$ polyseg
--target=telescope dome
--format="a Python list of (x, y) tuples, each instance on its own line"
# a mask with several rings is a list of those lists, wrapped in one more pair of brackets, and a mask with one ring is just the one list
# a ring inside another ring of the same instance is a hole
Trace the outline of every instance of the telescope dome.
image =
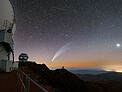
[[(14, 21), (15, 18), (14, 18), (14, 11), (13, 11), (13, 8), (9, 0), (0, 0), (0, 30), (8, 30), (8, 29), (12, 29), (12, 33), (14, 33), (15, 30), (13, 30), (13, 28), (15, 26), (14, 24), (15, 24)], [(14, 28), (15, 29), (15, 28)]]
[(25, 53), (21, 53), (19, 56), (19, 61), (22, 62), (27, 62), (28, 58), (29, 58), (27, 54)]

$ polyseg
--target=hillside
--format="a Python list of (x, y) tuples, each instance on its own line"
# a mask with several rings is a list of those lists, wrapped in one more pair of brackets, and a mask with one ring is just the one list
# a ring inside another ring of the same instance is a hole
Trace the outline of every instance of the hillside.
[(117, 82), (122, 81), (122, 73), (116, 72), (108, 72), (110, 73), (96, 74), (98, 75), (86, 74), (77, 74), (78, 77), (83, 80), (88, 81), (119, 81)]
[(44, 85), (49, 87), (54, 92), (122, 92), (122, 88), (121, 86), (122, 84), (118, 82), (109, 81), (105, 82), (87, 82), (82, 80), (74, 74), (64, 69), (58, 69), (54, 70), (54, 71), (49, 69), (45, 64), (28, 63), (20, 63), (19, 66), (21, 70), (22, 70), (27, 74), (33, 79), (37, 82)]
[(50, 86), (52, 89), (58, 92), (80, 92), (81, 90), (85, 90), (86, 88), (86, 84), (85, 82), (81, 80), (76, 76), (72, 73), (71, 73), (64, 69), (59, 69), (53, 70), (55, 71), (49, 70), (49, 68), (44, 64), (28, 63), (22, 63), (19, 65), (21, 69), (33, 79), (37, 81), (42, 84)]
[(68, 70), (71, 72), (75, 74), (92, 74), (96, 75), (97, 74), (108, 73), (108, 71), (101, 70), (93, 69), (80, 69), (78, 70)]

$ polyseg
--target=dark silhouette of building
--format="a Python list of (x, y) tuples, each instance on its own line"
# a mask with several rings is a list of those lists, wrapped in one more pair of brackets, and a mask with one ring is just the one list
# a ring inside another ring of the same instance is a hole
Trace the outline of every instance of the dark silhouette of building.
[(29, 57), (28, 56), (26, 53), (21, 53), (19, 56), (19, 62), (27, 62)]

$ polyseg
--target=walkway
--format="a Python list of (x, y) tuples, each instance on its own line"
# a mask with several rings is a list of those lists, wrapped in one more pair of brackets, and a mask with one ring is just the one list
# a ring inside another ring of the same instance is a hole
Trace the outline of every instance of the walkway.
[(17, 79), (16, 71), (12, 71), (14, 72), (6, 73), (0, 73), (0, 92), (20, 92), (20, 86)]
[[(25, 92), (25, 91), (21, 85), (20, 86), (20, 81), (18, 81), (17, 77), (18, 79), (17, 75), (17, 71), (15, 71), (8, 73), (4, 72), (0, 73), (0, 92)], [(36, 85), (30, 82), (29, 91), (30, 92), (42, 92)], [(49, 88), (41, 84), (39, 85), (45, 88), (47, 88), (45, 89), (49, 91), (47, 92), (52, 92)]]

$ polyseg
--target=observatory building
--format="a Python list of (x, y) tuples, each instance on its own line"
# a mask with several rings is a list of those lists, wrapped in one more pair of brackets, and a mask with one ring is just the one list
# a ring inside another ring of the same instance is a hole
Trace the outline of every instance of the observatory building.
[(13, 43), (12, 35), (14, 34), (16, 26), (15, 19), (14, 15), (13, 8), (9, 0), (0, 0), (0, 70), (3, 71), (10, 72), (13, 64), (14, 62), (14, 51), (13, 47), (14, 41)]
[(23, 62), (26, 62), (35, 63), (35, 61), (28, 61), (29, 57), (26, 53), (21, 53), (18, 58), (20, 60), (15, 62), (21, 62), (19, 63)]
[(20, 54), (18, 60), (19, 58), (19, 62), (27, 62), (29, 57), (28, 56), (26, 53), (22, 53)]

